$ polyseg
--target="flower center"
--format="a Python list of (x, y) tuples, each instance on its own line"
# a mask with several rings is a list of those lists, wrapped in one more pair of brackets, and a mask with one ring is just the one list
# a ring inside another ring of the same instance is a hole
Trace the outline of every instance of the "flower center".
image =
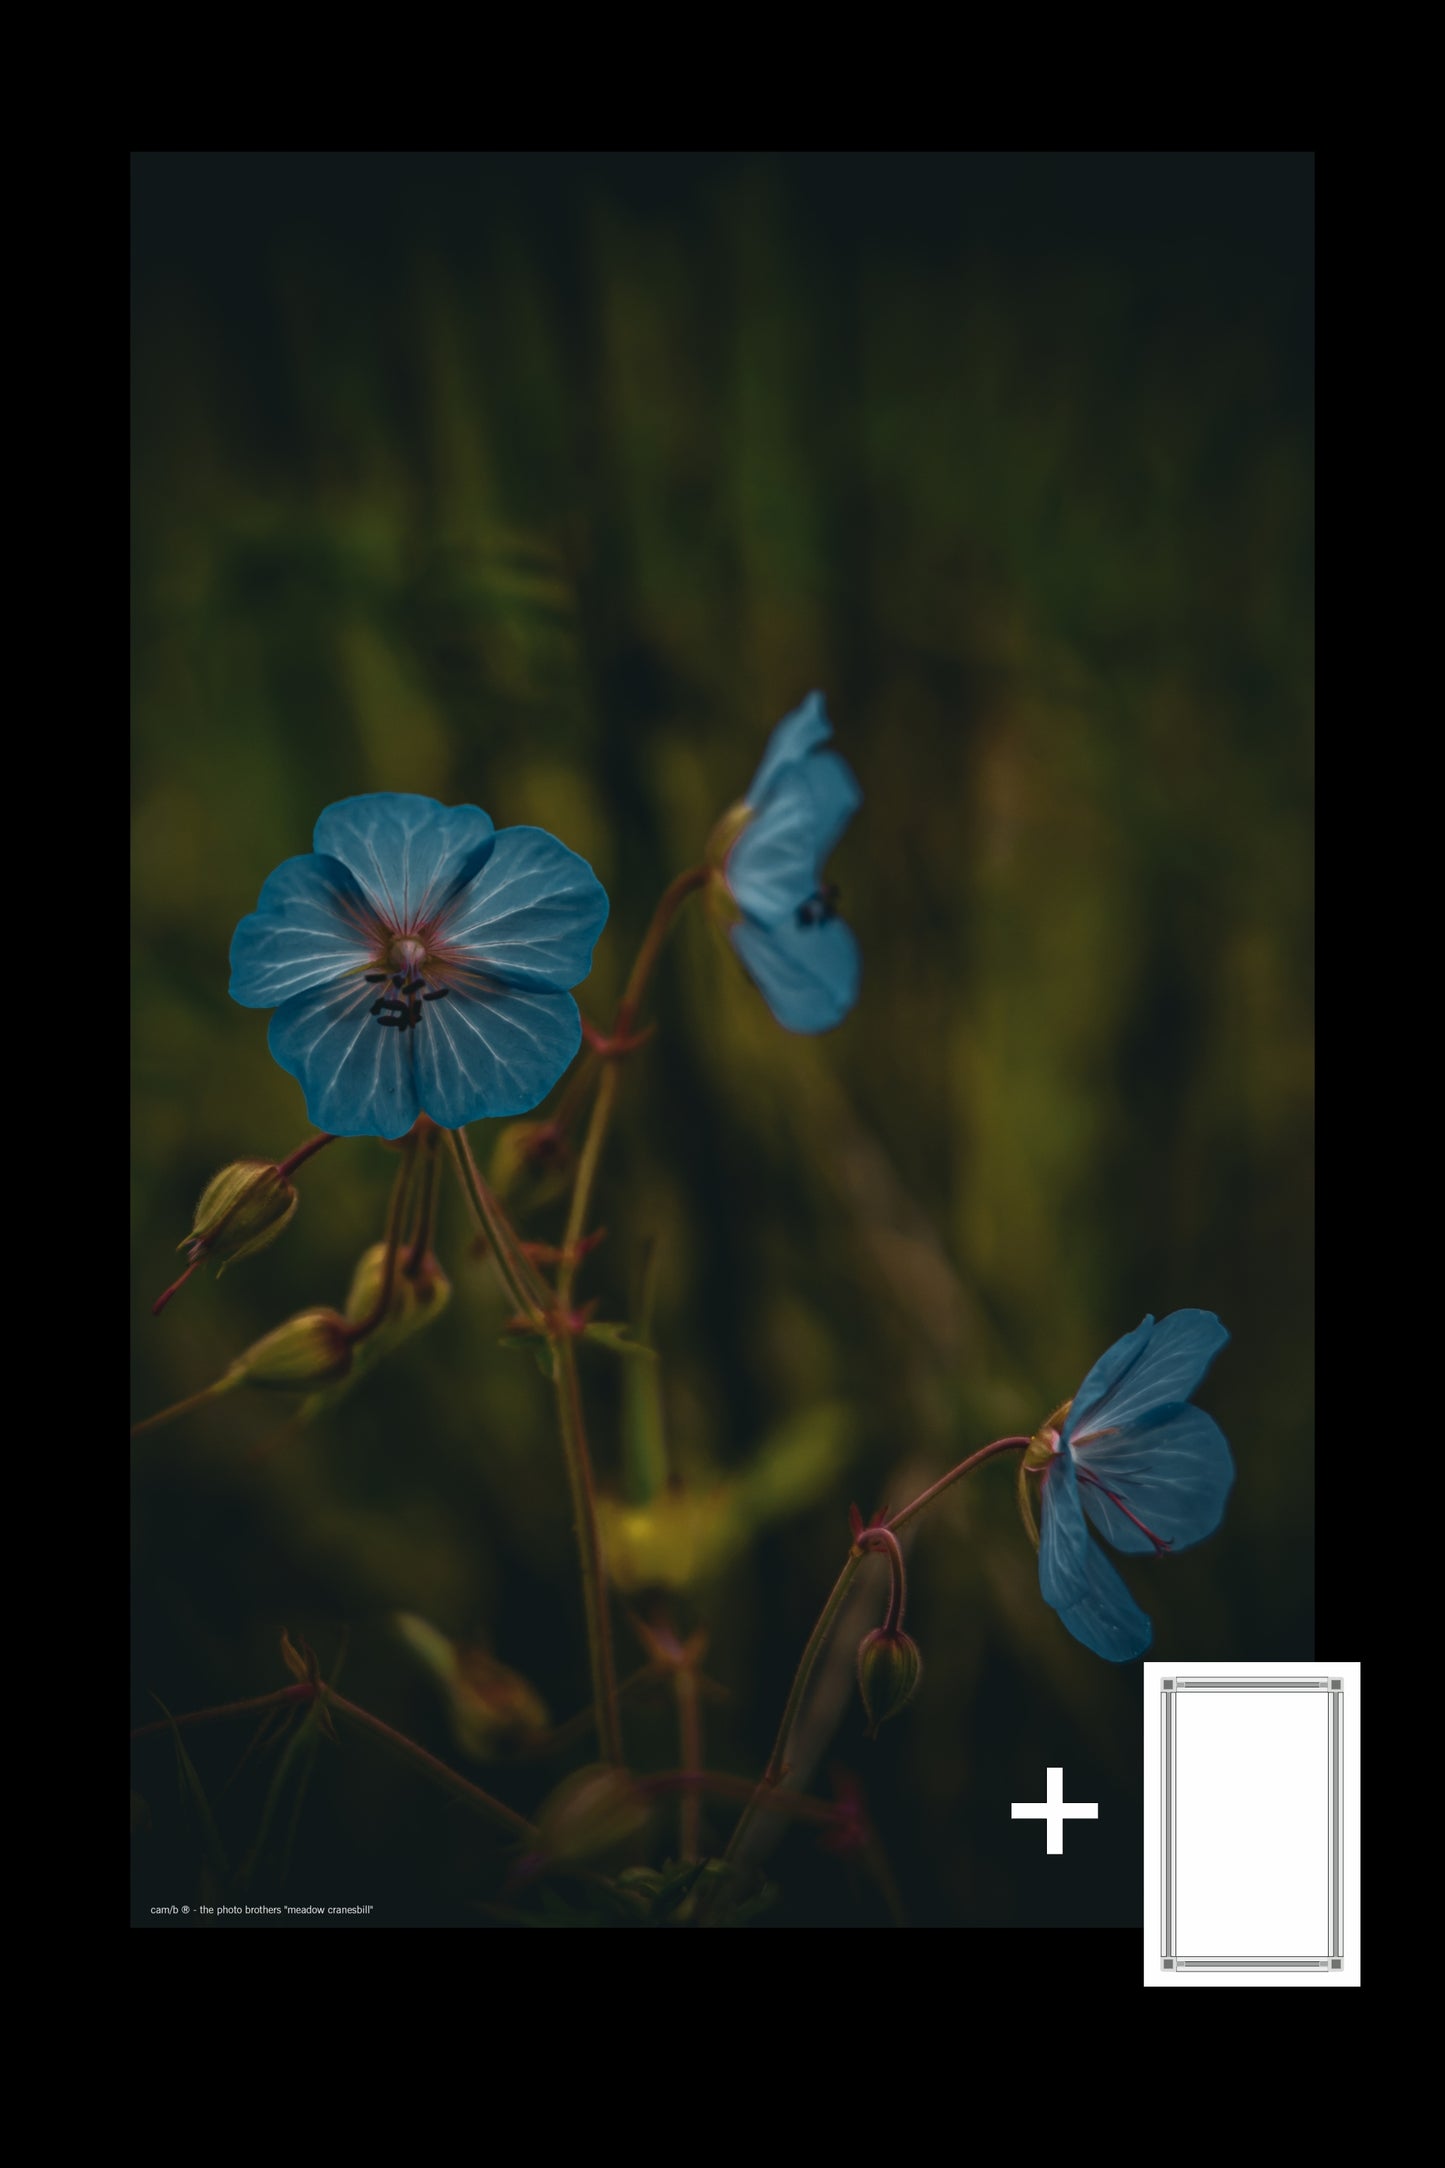
[(431, 986), (426, 968), (428, 960), (425, 944), (411, 936), (401, 936), (390, 942), (388, 956), (389, 969), (365, 973), (366, 982), (389, 988), (373, 1002), (370, 1014), (379, 1025), (394, 1027), (403, 1032), (419, 1026), (423, 1015), (422, 1003), (442, 999), (451, 991), (450, 986)]
[(797, 922), (800, 928), (826, 923), (836, 916), (836, 907), (840, 892), (837, 884), (825, 883), (806, 901), (797, 910)]

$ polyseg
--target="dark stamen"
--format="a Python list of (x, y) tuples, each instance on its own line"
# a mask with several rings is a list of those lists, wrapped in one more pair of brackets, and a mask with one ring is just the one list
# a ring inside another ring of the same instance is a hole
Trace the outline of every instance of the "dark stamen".
[(823, 884), (814, 894), (798, 908), (797, 922), (800, 927), (826, 923), (836, 916), (836, 903), (840, 892), (836, 884)]
[(379, 1024), (395, 1028), (404, 1033), (417, 1027), (423, 1018), (422, 1002), (443, 999), (451, 990), (449, 986), (429, 987), (424, 971), (412, 965), (401, 971), (364, 973), (363, 978), (367, 984), (383, 984), (392, 989), (373, 1002), (369, 1014)]

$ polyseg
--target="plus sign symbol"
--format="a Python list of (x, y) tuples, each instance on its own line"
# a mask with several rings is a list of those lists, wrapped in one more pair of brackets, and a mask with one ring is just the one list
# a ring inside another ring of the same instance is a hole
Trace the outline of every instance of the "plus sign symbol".
[(1047, 1768), (1046, 1773), (1046, 1799), (1042, 1802), (1012, 1803), (1011, 1818), (1044, 1820), (1046, 1824), (1046, 1854), (1063, 1854), (1063, 1822), (1067, 1819), (1098, 1819), (1098, 1803), (1066, 1803), (1063, 1798), (1063, 1773), (1061, 1768)]

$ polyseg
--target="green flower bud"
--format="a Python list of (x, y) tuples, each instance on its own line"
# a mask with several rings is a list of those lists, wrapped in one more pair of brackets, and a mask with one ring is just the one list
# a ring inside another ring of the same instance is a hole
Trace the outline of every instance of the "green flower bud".
[(650, 1817), (649, 1803), (626, 1772), (609, 1765), (594, 1765), (575, 1772), (545, 1800), (537, 1816), (541, 1851), (554, 1865), (575, 1866), (606, 1860), (631, 1848), (646, 1831)]
[(403, 1249), (396, 1261), (388, 1313), (373, 1324), (384, 1283), (386, 1244), (380, 1241), (365, 1251), (356, 1266), (345, 1304), (345, 1321), (352, 1331), (350, 1365), (309, 1399), (302, 1413), (309, 1419), (343, 1398), (382, 1360), (442, 1313), (451, 1298), (451, 1282), (433, 1254), (427, 1253), (410, 1273), (406, 1268), (407, 1254)]
[[(382, 1298), (385, 1276), (387, 1243), (379, 1240), (363, 1253), (355, 1269), (344, 1307), (345, 1318), (352, 1324), (360, 1324), (373, 1317)], [(394, 1266), (388, 1314), (377, 1329), (377, 1335), (388, 1332), (406, 1316), (411, 1306), (411, 1290), (402, 1269), (403, 1258), (399, 1253)]]
[(480, 1647), (452, 1642), (427, 1621), (413, 1614), (399, 1614), (394, 1621), (403, 1637), (433, 1675), (445, 1694), (455, 1740), (462, 1752), (476, 1760), (499, 1759), (546, 1736), (551, 1724), (548, 1712), (531, 1682)]
[[(357, 1368), (369, 1367), (378, 1356), (390, 1352), (417, 1331), (440, 1315), (451, 1298), (451, 1282), (434, 1256), (429, 1253), (409, 1273), (404, 1252), (395, 1261), (388, 1314), (354, 1344)], [(372, 1245), (358, 1262), (345, 1305), (346, 1320), (355, 1327), (374, 1318), (383, 1293), (387, 1244), (383, 1241)]]
[(915, 1643), (903, 1629), (877, 1628), (862, 1641), (858, 1654), (859, 1688), (869, 1723), (868, 1736), (876, 1739), (880, 1725), (901, 1711), (913, 1696), (921, 1675), (921, 1656)]
[(318, 1308), (298, 1314), (263, 1337), (234, 1362), (222, 1383), (228, 1387), (243, 1384), (284, 1390), (303, 1391), (339, 1380), (349, 1371), (353, 1358), (352, 1342), (346, 1321), (334, 1310)]
[(217, 1259), (222, 1267), (264, 1247), (278, 1235), (297, 1208), (298, 1195), (274, 1163), (244, 1159), (221, 1170), (206, 1187), (197, 1205), (193, 1230), (178, 1247), (185, 1250), (192, 1266), (208, 1256)]

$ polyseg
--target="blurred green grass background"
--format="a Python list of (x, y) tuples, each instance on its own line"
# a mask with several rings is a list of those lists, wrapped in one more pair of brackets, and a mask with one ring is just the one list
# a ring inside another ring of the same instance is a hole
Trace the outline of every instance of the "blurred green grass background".
[[(777, 1432), (815, 1442), (802, 1495), (679, 1612), (711, 1631), (710, 1760), (751, 1772), (765, 1755), (794, 1662), (846, 1545), (846, 1505), (896, 1501), (991, 1435), (1033, 1426), (1146, 1310), (1214, 1307), (1235, 1335), (1203, 1395), (1233, 1443), (1240, 1476), (1222, 1532), (1196, 1552), (1126, 1568), (1166, 1659), (1303, 1658), (1313, 1652), (1311, 1320), (1311, 161), (1297, 154), (141, 154), (134, 163), (134, 1280), (136, 1414), (182, 1397), (294, 1308), (338, 1300), (384, 1215), (391, 1155), (359, 1141), (305, 1167), (300, 1212), (279, 1245), (149, 1317), (204, 1179), (238, 1154), (282, 1155), (308, 1133), (299, 1090), (267, 1057), (264, 1019), (227, 1001), (230, 932), (327, 802), (368, 789), (414, 790), (548, 827), (591, 860), (613, 901), (583, 1010), (606, 1017), (659, 891), (747, 784), (772, 724), (817, 684), (867, 798), (832, 867), (865, 957), (858, 1011), (821, 1042), (783, 1035), (699, 917), (684, 918), (656, 981), (657, 1039), (630, 1068), (596, 1209), (610, 1233), (583, 1284), (624, 1315), (644, 1238), (659, 1243), (658, 1337), (674, 1463), (691, 1483), (745, 1468)], [(278, 1685), (281, 1623), (330, 1651), (348, 1623), (350, 1691), (444, 1753), (445, 1727), (385, 1619), (399, 1608), (491, 1645), (566, 1716), (587, 1691), (563, 1475), (542, 1379), (495, 1343), (501, 1308), (447, 1193), (439, 1247), (457, 1285), (447, 1317), (297, 1442), (250, 1460), (282, 1406), (226, 1401), (136, 1449), (135, 1720)], [(870, 1748), (849, 1706), (833, 1757), (861, 1774), (915, 1926), (1130, 1924), (1138, 1920), (1139, 1681), (1077, 1647), (1041, 1601), (1006, 1468), (985, 1470), (921, 1528), (909, 1618), (925, 1654), (920, 1700)], [(292, 1883), (380, 1893), (392, 1924), (454, 1924), (487, 1874), (408, 1772), (351, 1745), (317, 1776)], [(1045, 1884), (998, 1802), (1037, 1796), (1045, 1759), (1107, 1801), (1089, 1877)], [(876, 1899), (796, 1836), (779, 1856), (782, 1926), (873, 1924)], [(598, 1352), (585, 1377), (603, 1479), (616, 1472), (617, 1376)], [(183, 1840), (157, 1805), (137, 1886), (170, 1888)], [(639, 1753), (673, 1759), (662, 1713), (640, 1723)], [(245, 1741), (206, 1742), (202, 1774), (224, 1776)]]

